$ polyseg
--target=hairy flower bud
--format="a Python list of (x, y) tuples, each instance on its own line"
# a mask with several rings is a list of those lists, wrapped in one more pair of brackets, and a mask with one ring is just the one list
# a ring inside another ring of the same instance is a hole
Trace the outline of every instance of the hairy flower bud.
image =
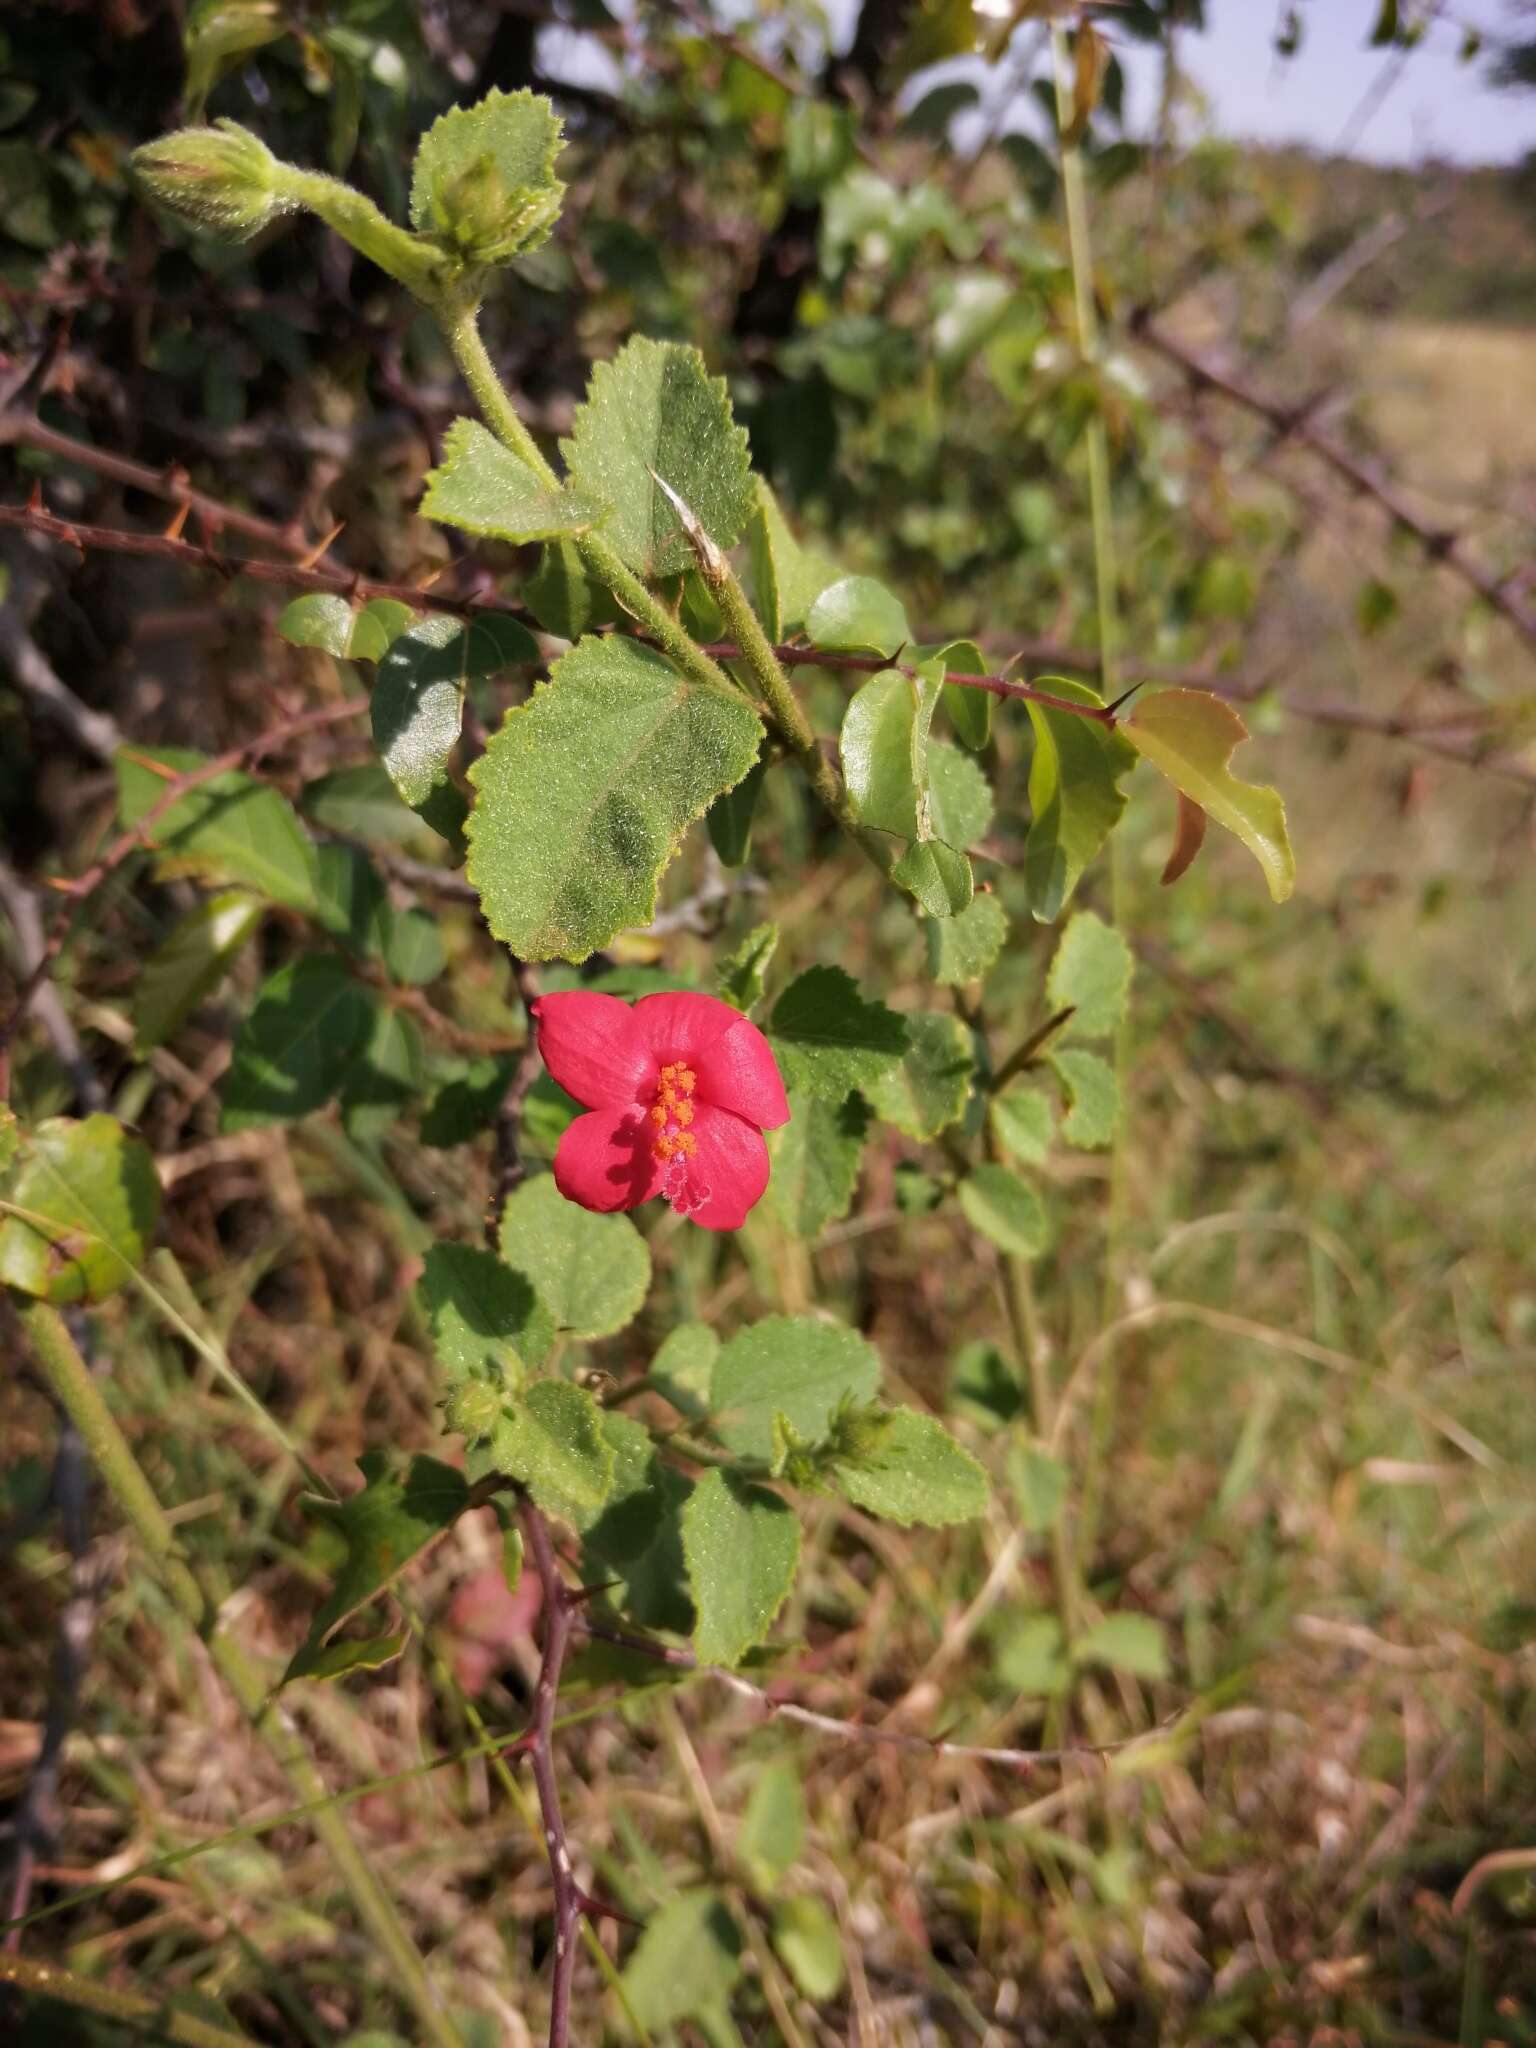
[(224, 118), (214, 126), (178, 130), (136, 150), (130, 159), (133, 169), (153, 198), (190, 224), (239, 242), (252, 237), (295, 202), (278, 188), (284, 167), (257, 137), (233, 121)]
[(543, 242), (559, 213), (564, 187), (558, 183), (509, 189), (492, 155), (483, 154), (441, 182), (432, 195), (432, 210), (439, 238), (465, 261), (481, 264), (501, 264)]
[(494, 1387), (485, 1381), (471, 1379), (454, 1388), (444, 1403), (444, 1415), (447, 1428), (473, 1442), (491, 1436), (502, 1413), (502, 1397)]

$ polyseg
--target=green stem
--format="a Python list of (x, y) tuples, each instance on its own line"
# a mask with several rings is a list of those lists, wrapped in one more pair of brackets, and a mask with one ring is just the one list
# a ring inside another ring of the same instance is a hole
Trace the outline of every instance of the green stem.
[(153, 2029), (154, 2037), (189, 2048), (256, 2048), (250, 2037), (178, 2012), (161, 2001), (82, 1978), (51, 1964), (12, 1954), (0, 1955), (0, 1986), (9, 1985), (27, 1994), (52, 1999), (71, 2007), (131, 2026), (134, 2030)]
[(218, 1599), (199, 1580), (181, 1554), (172, 1526), (57, 1309), (44, 1301), (13, 1297), (19, 1318), (56, 1398), (73, 1420), (94, 1463), (154, 1565), (182, 1621), (207, 1643), (209, 1654), (242, 1709), (283, 1770), (300, 1802), (312, 1808), (313, 1831), (330, 1855), (361, 1920), (389, 1962), (427, 2040), (439, 2048), (464, 2048), (461, 2038), (441, 2008), (420, 1956), (394, 1905), (330, 1798), (328, 1788), (283, 1708), (272, 1702), (266, 1680), (234, 1638), (217, 1629)]
[(733, 569), (723, 560), (709, 581), (726, 622), (781, 735), (795, 753), (815, 794), (835, 819), (852, 833), (858, 828), (836, 774), (818, 742), (815, 731)]
[(558, 489), (561, 481), (517, 411), (491, 359), (479, 329), (479, 300), (448, 295), (433, 307), (444, 336), (490, 430), (548, 485)]
[(313, 213), (356, 249), (428, 305), (437, 303), (448, 264), (442, 253), (425, 240), (391, 222), (367, 196), (338, 179), (281, 162), (274, 167), (276, 194), (283, 200)]

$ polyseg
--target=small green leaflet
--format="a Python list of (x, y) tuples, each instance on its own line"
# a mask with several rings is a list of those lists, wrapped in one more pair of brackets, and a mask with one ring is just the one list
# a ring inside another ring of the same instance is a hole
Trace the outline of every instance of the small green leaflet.
[(1066, 1046), (1047, 1055), (1048, 1060), (1065, 1090), (1069, 1106), (1060, 1131), (1066, 1142), (1085, 1149), (1112, 1144), (1119, 1113), (1119, 1092), (1114, 1068), (1095, 1052)]
[(532, 1326), (547, 1325), (531, 1345), (536, 1355), (542, 1355), (553, 1336), (552, 1322), (528, 1279), (482, 1247), (438, 1242), (427, 1250), (419, 1290), (426, 1307), (438, 1362), (446, 1385), (477, 1377), (511, 1392), (523, 1381), (524, 1361), (520, 1348)]
[(779, 1900), (773, 1907), (770, 1928), (773, 1945), (802, 1995), (816, 2007), (825, 2007), (842, 1990), (845, 1974), (842, 1935), (837, 1921), (820, 1898), (808, 1893)]
[(949, 642), (917, 647), (912, 650), (911, 658), (915, 664), (942, 663), (946, 678), (943, 690), (943, 703), (956, 733), (971, 751), (980, 752), (989, 742), (994, 699), (991, 692), (975, 687), (951, 683), (946, 679), (951, 672), (972, 675), (988, 673), (989, 665), (974, 641), (956, 640)]
[(971, 1519), (985, 1512), (989, 1490), (984, 1469), (951, 1437), (937, 1418), (903, 1406), (882, 1416), (872, 1444), (856, 1457), (831, 1462), (830, 1473), (848, 1499), (868, 1512), (903, 1525), (943, 1526)]
[(655, 915), (658, 883), (687, 826), (748, 773), (756, 758), (763, 727), (752, 706), (687, 682), (661, 656), (631, 641), (587, 638), (561, 659), (526, 704), (511, 711), (469, 774), (478, 791), (468, 825), (468, 870), (493, 933), (522, 958), (582, 960), (626, 928), (648, 924)]
[(789, 1093), (790, 1120), (767, 1138), (772, 1165), (767, 1200), (788, 1229), (806, 1240), (818, 1237), (828, 1224), (846, 1215), (852, 1203), (863, 1147), (870, 1120), (868, 1105), (855, 1093), (840, 1104), (797, 1090)]
[(560, 1510), (583, 1536), (584, 1576), (592, 1582), (607, 1581), (606, 1595), (628, 1620), (646, 1628), (687, 1632), (693, 1623), (682, 1548), (681, 1515), (692, 1490), (692, 1481), (659, 1458), (648, 1428), (619, 1412), (602, 1413), (601, 1434), (614, 1455), (614, 1474), (609, 1492), (598, 1514), (566, 1506)]
[(1168, 689), (1143, 698), (1120, 728), (1126, 739), (1171, 781), (1175, 787), (1247, 846), (1261, 866), (1273, 901), (1282, 902), (1292, 893), (1296, 865), (1287, 832), (1283, 799), (1272, 787), (1245, 783), (1232, 776), (1229, 764), (1236, 747), (1250, 735), (1243, 721), (1230, 705), (1204, 690)]
[(846, 576), (826, 586), (811, 605), (804, 620), (807, 639), (815, 646), (831, 652), (871, 652), (891, 658), (911, 643), (911, 634), (902, 602), (879, 581), (865, 576)]
[(1047, 977), (1047, 1001), (1052, 1013), (1071, 1007), (1073, 1013), (1060, 1034), (1069, 1040), (1113, 1036), (1123, 1019), (1134, 963), (1130, 948), (1122, 935), (1092, 912), (1079, 911), (1068, 921), (1055, 951)]
[(361, 1490), (341, 1502), (305, 1495), (305, 1510), (332, 1523), (345, 1544), (345, 1557), (329, 1597), (315, 1613), (306, 1640), (287, 1666), (282, 1684), (304, 1676), (335, 1676), (334, 1668), (327, 1669), (323, 1654), (331, 1638), (350, 1616), (392, 1583), (403, 1569), (449, 1528), (467, 1506), (468, 1488), (462, 1474), (424, 1454), (415, 1454), (406, 1470), (391, 1470), (383, 1452), (367, 1453), (359, 1462), (365, 1483)]
[[(625, 2003), (641, 2027), (658, 2035), (685, 2019), (723, 2009), (741, 1974), (742, 1936), (727, 1906), (714, 1890), (701, 1887), (675, 1894), (650, 1919), (626, 1965), (621, 1979)], [(713, 2037), (727, 2043), (731, 2036)]]
[(257, 897), (230, 890), (198, 903), (181, 918), (144, 965), (134, 993), (133, 1005), (135, 1053), (141, 1057), (173, 1037), (201, 1002), (217, 987), (260, 923), (264, 907)]
[(1051, 1104), (1041, 1092), (1026, 1085), (1015, 1085), (993, 1099), (989, 1111), (992, 1128), (1002, 1146), (1022, 1165), (1039, 1165), (1049, 1150), (1054, 1121)]
[(774, 1455), (774, 1418), (783, 1416), (803, 1443), (814, 1443), (824, 1438), (834, 1414), (843, 1403), (869, 1401), (880, 1387), (880, 1355), (860, 1335), (843, 1325), (817, 1316), (769, 1317), (738, 1332), (724, 1347), (715, 1363), (710, 1393), (714, 1431), (729, 1450), (766, 1462)]
[(387, 774), (403, 801), (415, 810), (427, 803), (435, 787), (447, 780), (449, 757), (460, 735), (465, 691), (471, 681), (538, 657), (537, 643), (518, 622), (488, 613), (470, 623), (444, 614), (433, 614), (396, 639), (381, 662), (370, 705), (373, 735)]
[(989, 1163), (976, 1167), (959, 1186), (960, 1206), (970, 1224), (1001, 1250), (1013, 1256), (1031, 1258), (1044, 1251), (1050, 1236), (1045, 1212), (1035, 1191), (1009, 1168)]
[(307, 955), (280, 970), (264, 984), (238, 1036), (222, 1099), (221, 1128), (232, 1132), (296, 1118), (318, 1109), (338, 1090), (373, 1026), (373, 1007), (367, 995), (336, 961), (323, 955)]
[(767, 1029), (787, 1084), (841, 1104), (854, 1089), (869, 1087), (904, 1054), (909, 1038), (904, 1020), (881, 1002), (863, 1000), (854, 981), (843, 969), (821, 966), (805, 970), (779, 995)]
[(950, 919), (928, 921), (925, 927), (930, 967), (936, 981), (946, 986), (962, 986), (987, 974), (1000, 955), (1007, 938), (1009, 918), (995, 894), (977, 895), (966, 909)]
[[(213, 881), (250, 887), (267, 899), (310, 914), (315, 910), (313, 848), (295, 813), (279, 792), (232, 770), (188, 792), (168, 808), (147, 832), (148, 843), (160, 852), (167, 871), (197, 873)], [(120, 819), (125, 828), (137, 823), (162, 801), (173, 778), (205, 765), (208, 757), (188, 748), (120, 749), (115, 761)]]
[(699, 1421), (708, 1414), (710, 1382), (722, 1343), (712, 1328), (704, 1323), (684, 1323), (673, 1328), (651, 1361), (649, 1376), (660, 1393), (689, 1421)]
[(1108, 1615), (1092, 1626), (1071, 1648), (1074, 1662), (1098, 1662), (1148, 1681), (1166, 1679), (1169, 1674), (1167, 1639), (1162, 1624), (1152, 1616), (1128, 1612)]
[(360, 607), (339, 594), (312, 593), (292, 600), (276, 621), (278, 635), (296, 646), (317, 648), (339, 659), (379, 661), (394, 639), (409, 627), (415, 615), (409, 606), (392, 599), (376, 599)]
[(792, 1586), (800, 1552), (800, 1523), (786, 1502), (773, 1491), (716, 1467), (700, 1478), (682, 1514), (683, 1551), (696, 1613), (694, 1649), (700, 1663), (732, 1666), (765, 1637)]
[(159, 1216), (161, 1190), (150, 1148), (109, 1115), (101, 1113), (79, 1120), (63, 1117), (49, 1119), (30, 1130), (17, 1130), (0, 1213), (0, 1284), (58, 1303), (100, 1300), (118, 1289), (143, 1262)]
[(702, 357), (695, 348), (636, 336), (610, 362), (595, 366), (585, 402), (578, 408), (571, 437), (561, 445), (573, 484), (583, 498), (604, 508), (603, 534), (630, 569), (648, 581), (685, 572), (695, 566), (694, 547), (663, 482), (722, 550), (734, 546), (746, 530), (756, 502), (745, 431), (735, 424), (725, 382), (709, 376)]
[(473, 1445), (466, 1458), (466, 1470), (474, 1479), (493, 1471), (508, 1475), (528, 1487), (540, 1504), (557, 1513), (600, 1509), (612, 1490), (616, 1454), (603, 1433), (603, 1415), (589, 1391), (560, 1378), (537, 1380), (511, 1402), (486, 1443)]
[(763, 997), (768, 969), (779, 942), (779, 926), (769, 921), (754, 927), (741, 942), (718, 966), (716, 976), (716, 988), (719, 996), (748, 1015)]
[(869, 1085), (870, 1102), (878, 1115), (915, 1140), (929, 1140), (962, 1117), (976, 1063), (971, 1034), (959, 1019), (947, 1013), (911, 1012), (904, 1014), (909, 1043), (900, 1063), (889, 1067)]
[(547, 482), (478, 422), (460, 417), (445, 436), (442, 463), (429, 473), (419, 510), (423, 516), (479, 536), (496, 538), (515, 545), (579, 535), (599, 523), (599, 509), (569, 487)]
[(790, 531), (769, 484), (757, 478), (757, 502), (748, 532), (753, 584), (759, 615), (770, 640), (776, 642), (804, 627), (807, 615), (821, 593), (840, 578), (841, 572), (829, 559), (802, 548)]
[(565, 189), (552, 168), (563, 144), (562, 125), (549, 100), (525, 89), (510, 93), (494, 90), (474, 105), (449, 109), (422, 137), (414, 163), (410, 199), (411, 222), (418, 232), (436, 235), (467, 262), (497, 264), (537, 248), (547, 238), (557, 218)]
[(849, 801), (862, 824), (905, 845), (892, 871), (894, 879), (910, 890), (935, 917), (952, 915), (971, 901), (972, 885), (969, 863), (957, 847), (937, 845), (929, 792), (929, 729), (941, 686), (941, 669), (912, 676), (893, 668), (875, 675), (855, 693), (845, 714), (841, 734), (841, 753)]
[(555, 540), (544, 545), (538, 568), (521, 593), (539, 624), (551, 634), (574, 642), (590, 629), (617, 622), (624, 614), (609, 591), (589, 574), (574, 542)]
[(780, 1760), (756, 1771), (736, 1843), (736, 1855), (751, 1870), (760, 1890), (770, 1890), (797, 1863), (803, 1851), (806, 1828), (805, 1800), (798, 1771), (790, 1761)]
[(550, 1174), (540, 1174), (516, 1189), (504, 1207), (500, 1236), (500, 1254), (508, 1265), (527, 1277), (560, 1331), (583, 1339), (611, 1335), (632, 1320), (643, 1303), (651, 1278), (650, 1250), (626, 1214), (598, 1215), (564, 1199)]
[[(1135, 752), (1122, 736), (1095, 720), (1026, 699), (1035, 742), (1028, 783), (1031, 822), (1025, 850), (1024, 873), (1031, 913), (1040, 922), (1053, 922), (1076, 887), (1085, 867), (1099, 853), (1128, 801), (1118, 785), (1135, 763)], [(1101, 709), (1103, 698), (1087, 685), (1051, 676), (1040, 681), (1054, 695)]]

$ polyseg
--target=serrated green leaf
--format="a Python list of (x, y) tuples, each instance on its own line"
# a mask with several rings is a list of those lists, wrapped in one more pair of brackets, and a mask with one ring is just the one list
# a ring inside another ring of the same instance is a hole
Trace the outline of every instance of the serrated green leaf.
[(701, 1887), (672, 1896), (649, 1921), (625, 1967), (621, 1980), (626, 2004), (641, 2027), (656, 2033), (726, 2002), (741, 1975), (742, 1936), (724, 1901), (712, 1890)]
[(815, 1238), (833, 1221), (847, 1215), (857, 1183), (859, 1164), (870, 1120), (868, 1107), (856, 1093), (839, 1105), (797, 1089), (789, 1092), (790, 1120), (767, 1137), (772, 1169), (768, 1193), (770, 1205), (790, 1231), (803, 1238)]
[(967, 848), (984, 839), (992, 826), (993, 802), (991, 787), (981, 767), (949, 742), (937, 738), (930, 743), (928, 764), (930, 819), (936, 837), (955, 848)]
[(706, 813), (706, 826), (714, 851), (725, 866), (734, 868), (744, 865), (750, 852), (752, 827), (766, 769), (766, 763), (760, 757), (740, 783), (717, 798)]
[(793, 1584), (800, 1548), (800, 1525), (785, 1500), (768, 1489), (718, 1468), (708, 1471), (697, 1483), (682, 1516), (684, 1555), (696, 1613), (694, 1648), (700, 1663), (732, 1666), (765, 1637)]
[(535, 1381), (510, 1403), (487, 1442), (473, 1446), (466, 1457), (466, 1470), (473, 1478), (494, 1471), (514, 1478), (530, 1490), (539, 1504), (556, 1513), (600, 1510), (612, 1490), (616, 1456), (603, 1431), (603, 1415), (590, 1392), (563, 1379), (551, 1378)]
[(841, 571), (828, 559), (801, 547), (787, 525), (771, 487), (761, 478), (756, 479), (757, 502), (748, 531), (753, 586), (758, 612), (770, 640), (776, 642), (804, 626), (807, 614), (823, 590), (840, 578)]
[(966, 908), (973, 898), (974, 880), (968, 857), (962, 852), (934, 838), (909, 845), (891, 869), (892, 880), (910, 893), (934, 919), (945, 920)]
[(845, 1976), (842, 1936), (837, 1921), (820, 1899), (807, 1894), (779, 1901), (773, 1908), (770, 1931), (773, 1945), (800, 1992), (816, 2006), (823, 2007), (839, 1995)]
[(515, 1190), (503, 1209), (499, 1251), (508, 1265), (527, 1276), (561, 1332), (583, 1338), (606, 1336), (625, 1326), (641, 1308), (651, 1279), (651, 1259), (646, 1244), (626, 1214), (596, 1215), (563, 1198), (550, 1175), (538, 1175)]
[(984, 1469), (952, 1437), (937, 1418), (903, 1406), (890, 1412), (871, 1447), (855, 1458), (832, 1461), (829, 1472), (848, 1499), (870, 1513), (903, 1525), (943, 1526), (968, 1520), (985, 1512), (989, 1492)]
[(293, 962), (268, 979), (239, 1032), (222, 1097), (221, 1129), (234, 1131), (297, 1118), (318, 1109), (337, 1091), (373, 1025), (373, 1008), (364, 990), (332, 958), (310, 955)]
[(787, 1760), (767, 1764), (755, 1774), (736, 1843), (736, 1855), (751, 1873), (759, 1890), (768, 1891), (797, 1863), (803, 1851), (806, 1819), (804, 1794), (797, 1768)]
[[(1135, 751), (1120, 734), (1089, 718), (1025, 700), (1035, 737), (1028, 786), (1031, 815), (1023, 872), (1032, 915), (1040, 922), (1053, 922), (1122, 815), (1127, 799), (1119, 784), (1135, 762)], [(1091, 707), (1102, 707), (1104, 699), (1092, 688), (1071, 680), (1053, 677), (1041, 680), (1051, 693)]]
[(959, 1186), (960, 1206), (971, 1225), (1005, 1253), (1026, 1258), (1035, 1257), (1047, 1247), (1049, 1232), (1045, 1212), (1035, 1191), (1010, 1169), (989, 1163), (977, 1166)]
[(526, 704), (513, 710), (469, 773), (477, 792), (469, 824), (469, 873), (493, 933), (522, 958), (582, 960), (624, 928), (646, 925), (654, 917), (659, 880), (687, 827), (752, 768), (763, 729), (751, 706), (687, 682), (662, 657), (632, 641), (588, 639), (562, 658)]
[(1149, 1681), (1165, 1680), (1169, 1674), (1167, 1638), (1162, 1624), (1153, 1617), (1135, 1613), (1109, 1614), (1090, 1628), (1071, 1646), (1074, 1662), (1096, 1662)]
[(805, 635), (813, 645), (831, 652), (872, 652), (891, 658), (911, 643), (911, 633), (903, 603), (879, 581), (865, 576), (845, 576), (826, 586), (811, 605), (805, 619)]
[(776, 923), (766, 922), (753, 928), (736, 948), (719, 964), (716, 974), (716, 990), (723, 999), (747, 1015), (763, 997), (767, 973), (779, 941), (779, 928)]
[[(310, 913), (314, 912), (314, 849), (291, 805), (276, 791), (238, 772), (229, 772), (195, 788), (169, 807), (148, 831), (147, 841), (176, 872), (195, 872), (213, 881), (248, 886), (269, 900)], [(119, 816), (124, 827), (136, 824), (163, 800), (171, 779), (204, 764), (208, 757), (188, 748), (135, 748), (116, 755)]]
[(411, 222), (418, 232), (436, 235), (469, 262), (495, 264), (532, 251), (546, 240), (558, 215), (565, 188), (552, 169), (562, 145), (562, 125), (549, 100), (524, 89), (510, 93), (494, 90), (473, 106), (454, 108), (439, 118), (421, 139), (414, 164), (410, 200)]
[(834, 1411), (845, 1401), (869, 1401), (878, 1389), (882, 1372), (879, 1356), (863, 1337), (845, 1326), (816, 1316), (773, 1316), (742, 1329), (724, 1346), (715, 1364), (710, 1388), (714, 1431), (729, 1450), (767, 1462), (773, 1455), (775, 1418), (782, 1416), (804, 1444), (815, 1444), (825, 1436)]
[(1062, 1124), (1062, 1137), (1069, 1143), (1085, 1149), (1112, 1144), (1119, 1115), (1119, 1092), (1115, 1069), (1095, 1052), (1069, 1047), (1046, 1055), (1068, 1096), (1069, 1108)]
[(416, 1453), (406, 1469), (391, 1469), (383, 1453), (369, 1452), (359, 1462), (365, 1485), (341, 1502), (310, 1495), (304, 1498), (305, 1511), (332, 1524), (345, 1545), (345, 1556), (330, 1594), (314, 1615), (304, 1644), (289, 1663), (282, 1683), (307, 1674), (307, 1667), (350, 1616), (391, 1584), (403, 1569), (449, 1528), (468, 1505), (468, 1487), (462, 1474), (426, 1454)]
[(523, 1344), (536, 1356), (543, 1356), (553, 1338), (553, 1320), (528, 1278), (484, 1248), (454, 1243), (436, 1243), (427, 1250), (419, 1287), (443, 1380), (449, 1387), (474, 1378), (514, 1392), (524, 1378)]
[(394, 642), (380, 663), (370, 706), (373, 736), (393, 786), (406, 804), (418, 810), (447, 777), (449, 759), (460, 734), (465, 693), (470, 681), (539, 656), (537, 644), (519, 623), (490, 614), (470, 623), (444, 614), (434, 614), (418, 622)]
[(2, 1194), (10, 1210), (0, 1210), (0, 1284), (58, 1303), (100, 1300), (118, 1289), (143, 1262), (158, 1219), (161, 1191), (150, 1148), (103, 1112), (78, 1121), (64, 1116), (49, 1119), (30, 1130), (15, 1130), (13, 1154)]
[(708, 1413), (713, 1370), (721, 1348), (721, 1341), (710, 1326), (699, 1322), (678, 1325), (664, 1341), (652, 1361), (649, 1375), (659, 1392), (690, 1421), (702, 1420)]
[(339, 659), (378, 661), (395, 638), (409, 627), (415, 616), (410, 607), (393, 599), (377, 599), (360, 606), (338, 594), (312, 593), (293, 600), (275, 622), (278, 635), (296, 646), (317, 648)]
[(445, 435), (442, 463), (427, 474), (425, 492), (418, 509), (424, 517), (515, 545), (580, 535), (600, 523), (600, 509), (570, 487), (550, 484), (476, 421), (460, 417)]
[(1229, 762), (1238, 745), (1250, 735), (1234, 708), (1208, 692), (1192, 689), (1170, 689), (1142, 698), (1121, 727), (1126, 739), (1181, 791), (1247, 846), (1262, 867), (1273, 901), (1286, 901), (1294, 887), (1295, 863), (1287, 832), (1283, 799), (1272, 787), (1241, 782), (1231, 774)]
[(207, 995), (218, 986), (260, 923), (263, 907), (258, 897), (228, 891), (195, 904), (174, 926), (143, 967), (133, 994), (134, 1050), (140, 1058), (172, 1037)]
[(1054, 1121), (1052, 1106), (1046, 1096), (1030, 1086), (1020, 1085), (1009, 1089), (992, 1100), (989, 1111), (992, 1127), (999, 1141), (1015, 1160), (1024, 1165), (1039, 1165), (1049, 1151)]
[(1070, 1006), (1074, 1012), (1060, 1035), (1072, 1039), (1110, 1037), (1117, 1031), (1123, 1017), (1134, 965), (1131, 950), (1122, 935), (1092, 912), (1079, 911), (1068, 921), (1053, 957), (1047, 979), (1047, 999), (1053, 1013)]
[(901, 1060), (876, 1078), (868, 1087), (870, 1103), (880, 1117), (919, 1142), (930, 1139), (962, 1116), (976, 1065), (971, 1035), (959, 1019), (944, 1012), (904, 1012), (909, 1042)]
[(880, 1001), (865, 1001), (852, 977), (841, 969), (822, 966), (805, 970), (779, 995), (767, 1029), (787, 1085), (841, 1104), (854, 1089), (867, 1089), (904, 1054), (908, 1042), (905, 1021)]
[(669, 486), (719, 548), (729, 549), (742, 537), (755, 506), (746, 432), (735, 424), (724, 380), (710, 377), (697, 349), (636, 336), (610, 362), (595, 366), (585, 403), (577, 409), (572, 435), (561, 446), (574, 485), (585, 498), (605, 508), (603, 533), (629, 568), (648, 581), (683, 573), (695, 566), (694, 549), (677, 510), (657, 479)]
[(960, 986), (983, 977), (998, 959), (1008, 936), (1008, 915), (995, 895), (977, 895), (968, 907), (950, 919), (928, 921), (925, 927), (930, 966), (934, 979), (942, 985)]

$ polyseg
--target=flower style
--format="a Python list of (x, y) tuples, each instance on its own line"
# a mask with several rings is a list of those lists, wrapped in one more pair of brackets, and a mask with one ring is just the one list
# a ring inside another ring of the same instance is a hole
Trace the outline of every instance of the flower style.
[(710, 1230), (738, 1229), (767, 1186), (770, 1164), (762, 1133), (788, 1121), (788, 1105), (773, 1054), (763, 1034), (740, 1012), (714, 997), (679, 992), (647, 996), (631, 1006), (615, 997), (585, 990), (543, 996), (533, 1006), (541, 1054), (552, 1077), (589, 1112), (575, 1119), (560, 1140), (553, 1167), (561, 1194), (592, 1211), (630, 1209), (659, 1194), (678, 1212)]

